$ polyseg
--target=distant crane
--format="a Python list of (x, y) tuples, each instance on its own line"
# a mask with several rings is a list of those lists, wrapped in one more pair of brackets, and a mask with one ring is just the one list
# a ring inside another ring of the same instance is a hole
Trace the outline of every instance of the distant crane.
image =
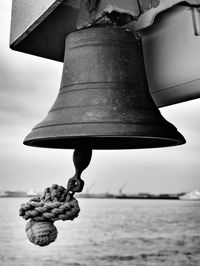
[(124, 194), (122, 193), (123, 189), (127, 184), (128, 183), (124, 183), (119, 189), (119, 195), (120, 195)]

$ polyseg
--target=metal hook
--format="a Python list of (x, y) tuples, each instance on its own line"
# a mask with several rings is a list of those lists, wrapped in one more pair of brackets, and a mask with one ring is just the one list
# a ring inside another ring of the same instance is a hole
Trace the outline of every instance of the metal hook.
[(79, 148), (75, 149), (73, 156), (73, 161), (75, 168), (75, 174), (73, 177), (68, 180), (67, 189), (68, 192), (71, 192), (71, 196), (72, 195), (77, 192), (81, 192), (82, 191), (84, 186), (84, 182), (81, 178), (81, 175), (83, 171), (87, 168), (91, 160), (92, 154), (92, 150), (88, 144), (81, 144)]

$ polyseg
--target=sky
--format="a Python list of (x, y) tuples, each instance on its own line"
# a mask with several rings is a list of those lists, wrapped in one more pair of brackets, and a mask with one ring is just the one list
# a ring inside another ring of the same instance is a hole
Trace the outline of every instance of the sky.
[[(62, 71), (62, 63), (14, 51), (9, 48), (10, 19), (11, 15), (11, 0), (0, 2), (0, 135), (0, 190), (27, 190), (32, 189), (41, 190), (55, 183), (66, 187), (68, 178), (74, 176), (74, 167), (72, 161), (73, 151), (30, 147), (23, 145), (23, 140), (33, 127), (43, 119), (49, 110), (58, 94)], [(85, 182), (84, 191), (99, 193), (104, 192), (117, 193), (123, 185), (123, 192), (128, 193), (148, 192), (153, 193), (175, 193), (200, 189), (200, 141), (199, 137), (200, 127), (200, 99), (191, 101), (159, 109), (167, 120), (175, 125), (185, 138), (187, 142), (185, 145), (159, 149), (111, 151), (94, 151), (90, 166), (85, 170), (82, 176)]]

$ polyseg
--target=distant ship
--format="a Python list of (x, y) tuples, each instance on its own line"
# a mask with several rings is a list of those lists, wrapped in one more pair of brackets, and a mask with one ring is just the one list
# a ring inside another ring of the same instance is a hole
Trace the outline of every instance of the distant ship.
[(197, 190), (187, 193), (184, 194), (178, 197), (180, 198), (178, 199), (183, 200), (192, 201), (199, 200), (200, 202), (200, 192)]

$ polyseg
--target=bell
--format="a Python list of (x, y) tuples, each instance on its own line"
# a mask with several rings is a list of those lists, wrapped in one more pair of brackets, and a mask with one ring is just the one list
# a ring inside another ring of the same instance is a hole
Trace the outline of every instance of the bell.
[(184, 144), (185, 140), (173, 125), (164, 119), (154, 102), (149, 92), (145, 69), (142, 46), (142, 41), (137, 34), (121, 28), (114, 27), (110, 25), (103, 25), (87, 28), (73, 32), (66, 38), (64, 65), (60, 91), (56, 100), (53, 106), (44, 120), (33, 128), (32, 132), (24, 139), (24, 144), (31, 146), (54, 148), (73, 149), (77, 148), (83, 142), (89, 143), (92, 149), (130, 149), (163, 147)]

